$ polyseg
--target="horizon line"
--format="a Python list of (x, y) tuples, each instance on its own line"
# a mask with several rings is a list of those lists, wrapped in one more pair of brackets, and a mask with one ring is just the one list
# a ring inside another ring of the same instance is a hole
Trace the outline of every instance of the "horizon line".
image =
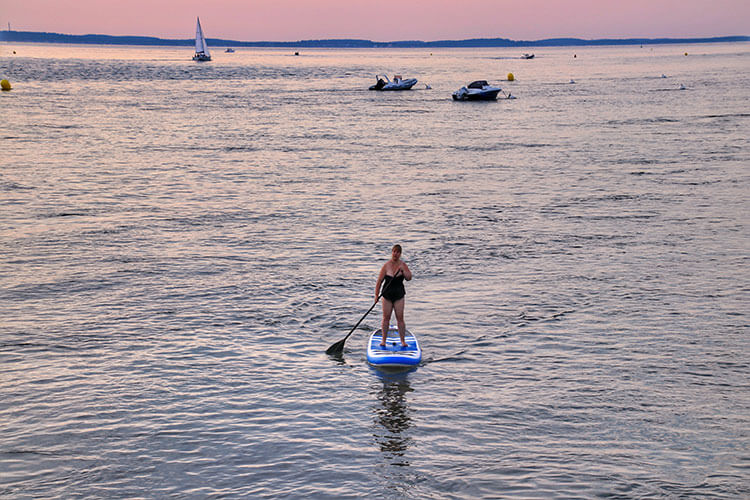
[[(207, 42), (220, 45), (282, 47), (319, 44), (321, 48), (334, 46), (345, 47), (377, 48), (400, 47), (404, 48), (465, 46), (470, 47), (527, 46), (575, 45), (630, 44), (699, 43), (750, 41), (750, 35), (721, 35), (706, 37), (654, 37), (600, 38), (587, 39), (570, 36), (562, 36), (533, 40), (516, 40), (499, 37), (476, 37), (461, 39), (445, 39), (425, 41), (421, 40), (401, 40), (381, 42), (362, 38), (333, 38), (301, 39), (293, 41), (243, 41), (212, 37), (207, 38)], [(0, 30), (0, 42), (29, 42), (123, 44), (150, 45), (184, 45), (194, 43), (194, 38), (177, 39), (142, 35), (124, 35), (90, 34), (78, 35), (49, 32), (10, 30)]]

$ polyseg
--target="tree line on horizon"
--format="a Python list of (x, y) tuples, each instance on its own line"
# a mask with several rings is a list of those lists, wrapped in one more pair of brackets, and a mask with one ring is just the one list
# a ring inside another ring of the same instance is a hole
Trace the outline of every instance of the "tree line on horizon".
[[(750, 36), (723, 36), (721, 37), (687, 38), (643, 38), (607, 39), (553, 38), (533, 41), (515, 40), (503, 38), (478, 38), (459, 40), (448, 40), (426, 41), (412, 40), (385, 42), (379, 42), (362, 39), (332, 39), (302, 40), (290, 42), (266, 41), (249, 42), (214, 38), (207, 38), (208, 45), (219, 46), (249, 47), (316, 48), (416, 48), (509, 47), (574, 46), (599, 45), (629, 45), (740, 42), (750, 41)], [(18, 31), (2, 30), (0, 34), (0, 42), (62, 43), (77, 44), (183, 46), (194, 45), (194, 39), (166, 39), (144, 36), (119, 36), (95, 34), (73, 35), (45, 32)]]

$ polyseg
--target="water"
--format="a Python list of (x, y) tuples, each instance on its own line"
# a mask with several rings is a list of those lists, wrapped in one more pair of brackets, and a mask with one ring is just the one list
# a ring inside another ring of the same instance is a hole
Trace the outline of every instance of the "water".
[[(193, 64), (190, 49), (24, 45), (0, 45), (0, 76), (10, 80), (15, 90), (1, 94), (3, 163), (0, 174), (0, 492), (3, 498), (737, 498), (750, 496), (750, 351), (748, 347), (750, 44), (539, 49), (534, 60), (521, 60), (517, 50), (305, 50), (296, 58), (291, 50), (215, 49), (213, 63)], [(407, 285), (407, 324), (420, 338), (427, 362), (411, 373), (387, 375), (368, 367), (363, 356), (367, 332), (379, 326), (378, 307), (349, 339), (343, 361), (326, 357), (325, 348), (343, 337), (371, 305), (376, 274), (397, 241), (416, 278)], [(476, 78), (498, 83), (518, 99), (484, 103), (453, 103), (450, 93)], [(366, 91), (382, 71), (421, 79), (413, 92), (386, 94)]]

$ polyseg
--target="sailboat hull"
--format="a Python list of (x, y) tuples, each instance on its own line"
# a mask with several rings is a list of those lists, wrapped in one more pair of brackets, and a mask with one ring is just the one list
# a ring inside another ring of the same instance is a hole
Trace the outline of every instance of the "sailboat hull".
[(196, 61), (200, 62), (207, 61), (211, 61), (211, 57), (210, 55), (200, 54), (196, 54), (193, 56), (193, 60)]

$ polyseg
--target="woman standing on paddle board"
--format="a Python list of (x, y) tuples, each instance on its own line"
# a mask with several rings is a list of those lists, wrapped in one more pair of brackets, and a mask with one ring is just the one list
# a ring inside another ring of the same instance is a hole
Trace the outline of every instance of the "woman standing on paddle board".
[(405, 340), (405, 333), (406, 329), (404, 320), (405, 292), (403, 281), (412, 279), (412, 274), (406, 263), (401, 260), (402, 247), (397, 244), (392, 247), (390, 260), (385, 263), (380, 271), (375, 288), (375, 303), (379, 299), (381, 291), (381, 282), (383, 286), (382, 295), (383, 300), (382, 307), (383, 314), (381, 326), (382, 336), (381, 346), (385, 346), (391, 315), (395, 312), (398, 326), (398, 330), (402, 346), (407, 347)]

